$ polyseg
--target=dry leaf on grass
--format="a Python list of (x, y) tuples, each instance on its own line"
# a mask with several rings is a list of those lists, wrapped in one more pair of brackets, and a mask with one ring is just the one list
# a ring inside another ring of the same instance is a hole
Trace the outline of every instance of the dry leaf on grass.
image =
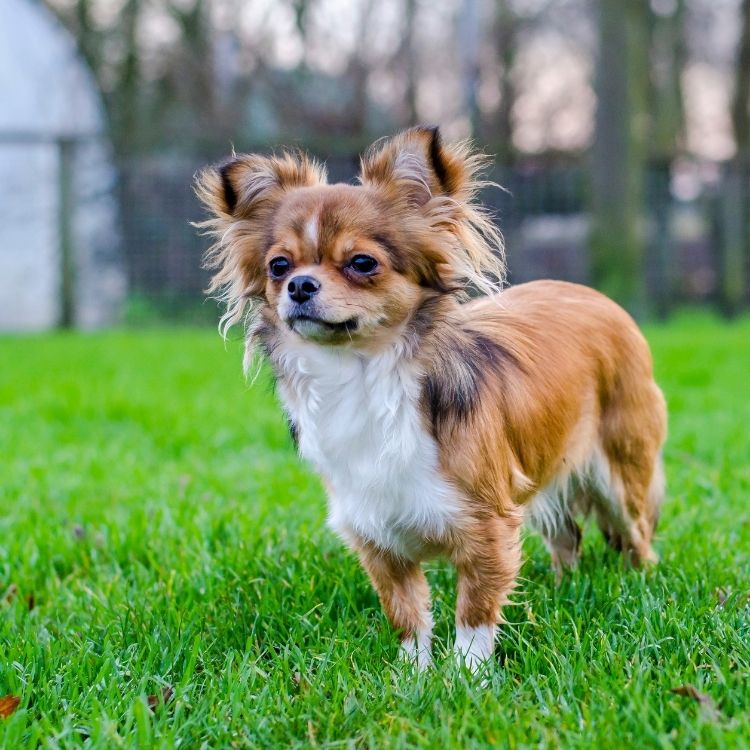
[(721, 587), (715, 589), (714, 593), (717, 603), (717, 608), (723, 608), (727, 600), (729, 593), (728, 589)]
[(153, 712), (159, 707), (160, 703), (167, 704), (173, 696), (173, 689), (168, 686), (163, 688), (159, 694), (152, 694), (147, 697), (147, 705)]
[(16, 711), (20, 703), (20, 698), (13, 695), (7, 695), (0, 698), (0, 718), (6, 718)]
[(720, 718), (721, 714), (714, 701), (710, 696), (698, 690), (694, 685), (687, 683), (671, 689), (670, 692), (680, 696), (687, 697), (700, 704), (701, 708), (708, 717), (716, 719)]
[[(0, 597), (0, 603), (11, 604), (19, 594), (19, 590), (16, 584), (11, 584)], [(35, 598), (33, 593), (29, 593), (25, 598), (29, 610), (33, 610), (35, 606)]]
[(306, 676), (299, 671), (295, 671), (292, 676), (293, 681), (296, 688), (301, 692), (303, 692), (309, 689), (310, 684)]
[(685, 684), (669, 690), (674, 694), (686, 697), (689, 697), (699, 703), (704, 704), (709, 704), (713, 705), (713, 701), (711, 697), (706, 694), (701, 692), (692, 684)]

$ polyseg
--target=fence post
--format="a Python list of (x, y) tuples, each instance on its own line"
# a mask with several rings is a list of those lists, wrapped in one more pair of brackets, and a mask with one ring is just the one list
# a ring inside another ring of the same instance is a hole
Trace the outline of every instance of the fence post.
[(739, 160), (728, 164), (724, 177), (720, 205), (720, 223), (723, 227), (720, 257), (720, 294), (721, 304), (725, 314), (732, 315), (739, 311), (745, 295), (745, 276), (746, 270), (744, 261), (745, 247), (748, 240), (747, 213), (745, 203), (747, 198), (746, 181), (747, 172), (744, 164)]
[(653, 269), (652, 273), (654, 308), (658, 317), (665, 320), (670, 314), (673, 300), (672, 243), (670, 228), (671, 198), (671, 187), (670, 162), (654, 162), (650, 171), (651, 183), (650, 187), (654, 225), (652, 244), (653, 257), (651, 261)]
[(58, 139), (58, 240), (60, 264), (60, 308), (58, 324), (62, 328), (71, 328), (75, 321), (75, 268), (72, 230), (74, 203), (73, 191), (75, 141), (71, 138), (62, 137)]

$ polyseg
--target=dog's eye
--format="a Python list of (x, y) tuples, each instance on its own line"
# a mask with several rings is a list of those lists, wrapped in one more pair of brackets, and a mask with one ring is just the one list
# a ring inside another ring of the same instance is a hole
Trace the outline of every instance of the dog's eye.
[(353, 257), (349, 265), (357, 272), (363, 274), (368, 274), (373, 272), (377, 268), (378, 264), (377, 260), (369, 255), (360, 254)]
[(281, 278), (288, 272), (291, 266), (290, 261), (284, 257), (276, 257), (271, 260), (269, 264), (270, 273), (275, 278)]

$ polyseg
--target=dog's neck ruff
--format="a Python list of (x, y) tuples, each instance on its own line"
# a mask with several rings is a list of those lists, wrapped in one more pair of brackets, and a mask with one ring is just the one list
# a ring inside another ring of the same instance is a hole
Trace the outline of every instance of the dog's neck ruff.
[(279, 393), (298, 436), (300, 452), (325, 479), (329, 490), (329, 525), (348, 541), (364, 541), (406, 557), (416, 557), (421, 549), (445, 536), (459, 515), (459, 494), (440, 472), (438, 445), (426, 427), (421, 409), (422, 372), (403, 341), (371, 356), (343, 347), (325, 347), (288, 336), (274, 351), (274, 361), (279, 379)]

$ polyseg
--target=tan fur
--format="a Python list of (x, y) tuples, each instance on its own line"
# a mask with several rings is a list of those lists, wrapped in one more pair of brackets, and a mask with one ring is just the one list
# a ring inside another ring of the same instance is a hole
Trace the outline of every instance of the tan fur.
[(399, 633), (402, 639), (415, 636), (418, 630), (430, 624), (430, 591), (424, 574), (418, 562), (397, 557), (388, 552), (377, 548), (360, 540), (355, 545), (358, 550), (361, 562), (378, 594), (387, 616), (394, 627)]
[(486, 299), (459, 306), (447, 315), (446, 325), (455, 332), (462, 321), (468, 330), (480, 331), (515, 357), (506, 375), (487, 379), (479, 408), (471, 420), (444, 427), (451, 439), (441, 441), (444, 470), (472, 496), (503, 515), (511, 513), (556, 476), (573, 469), (601, 449), (611, 468), (613, 486), (621, 488), (615, 497), (603, 498), (595, 486), (585, 489), (605, 531), (638, 562), (654, 560), (650, 544), (662, 493), (660, 451), (666, 432), (666, 412), (663, 397), (653, 381), (650, 355), (645, 341), (630, 317), (617, 305), (593, 290), (565, 283), (547, 281), (517, 286), (502, 293), (499, 306)]
[(325, 169), (304, 154), (285, 153), (281, 156), (239, 155), (220, 168), (207, 168), (198, 175), (196, 182), (196, 194), (209, 209), (212, 217), (196, 225), (217, 241), (205, 256), (205, 266), (216, 271), (208, 290), (226, 303), (227, 309), (221, 321), (223, 331), (242, 320), (248, 304), (262, 296), (265, 285), (266, 270), (262, 260), (268, 224), (287, 192), (295, 188), (324, 184), (326, 180)]
[[(314, 344), (360, 352), (363, 357), (392, 349), (421, 384), (420, 407), (424, 430), (438, 443), (440, 472), (461, 500), (461, 519), (440, 537), (418, 537), (408, 558), (349, 534), (394, 626), (407, 638), (426, 627), (430, 596), (419, 562), (438, 553), (452, 559), (459, 573), (457, 623), (471, 628), (496, 622), (515, 584), (520, 564), (520, 527), (525, 516), (540, 504), (562, 502), (560, 516), (543, 529), (557, 572), (576, 563), (581, 541), (575, 515), (593, 512), (609, 543), (637, 564), (656, 560), (651, 544), (664, 488), (660, 454), (666, 431), (666, 405), (653, 379), (649, 348), (632, 319), (614, 303), (591, 289), (561, 282), (537, 281), (464, 303), (466, 290), (497, 292), (503, 273), (501, 241), (482, 209), (475, 204), (481, 160), (463, 144), (444, 146), (435, 129), (417, 128), (376, 146), (362, 161), (361, 186), (325, 184), (324, 170), (305, 156), (239, 156), (220, 169), (203, 172), (197, 191), (213, 214), (203, 225), (217, 240), (207, 259), (216, 272), (210, 287), (228, 303), (224, 325), (235, 323), (250, 310), (248, 348), (260, 342), (281, 380), (296, 377), (285, 369), (285, 352), (301, 336), (289, 311), (287, 279), (312, 276), (321, 286), (315, 298)], [(352, 259), (363, 253), (378, 263), (372, 275), (353, 271)], [(267, 268), (278, 257), (289, 263), (289, 274), (276, 279)]]

